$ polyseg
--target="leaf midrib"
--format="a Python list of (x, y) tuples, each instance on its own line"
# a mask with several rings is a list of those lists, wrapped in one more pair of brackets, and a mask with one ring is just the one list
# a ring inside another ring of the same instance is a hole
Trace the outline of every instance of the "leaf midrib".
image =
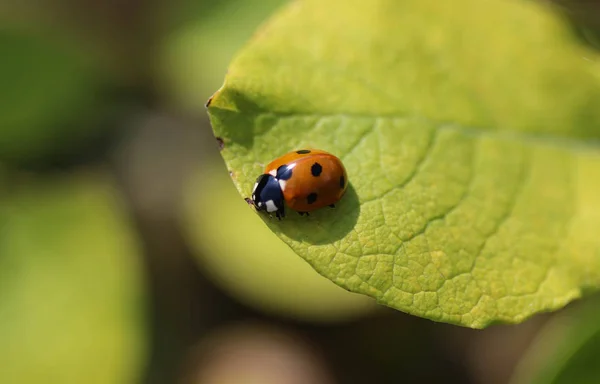
[[(508, 129), (498, 130), (490, 128), (485, 128), (454, 122), (430, 119), (419, 115), (406, 115), (384, 114), (379, 115), (356, 113), (343, 112), (327, 114), (323, 113), (310, 113), (304, 112), (300, 113), (288, 112), (264, 112), (254, 113), (220, 107), (214, 104), (218, 100), (213, 100), (213, 104), (209, 108), (209, 112), (212, 109), (230, 113), (243, 113), (251, 116), (255, 120), (262, 117), (291, 118), (343, 118), (356, 118), (377, 120), (382, 119), (410, 121), (421, 121), (431, 126), (436, 130), (442, 130), (446, 129), (457, 131), (469, 137), (487, 138), (509, 142), (515, 142), (553, 148), (568, 149), (578, 151), (600, 151), (600, 139), (586, 138), (576, 138), (565, 136), (523, 132), (515, 129)], [(368, 135), (374, 128), (370, 128), (364, 135)], [(261, 134), (267, 134), (267, 130)]]

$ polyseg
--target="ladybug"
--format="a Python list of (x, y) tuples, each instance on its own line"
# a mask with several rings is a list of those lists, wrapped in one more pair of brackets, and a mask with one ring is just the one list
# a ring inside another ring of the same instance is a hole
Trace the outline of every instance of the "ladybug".
[(327, 206), (334, 208), (334, 204), (342, 197), (347, 187), (347, 173), (340, 159), (326, 151), (310, 149), (303, 149), (288, 153), (276, 159), (267, 165), (263, 174), (258, 177), (253, 189), (251, 202), (258, 211), (265, 211), (270, 214), (274, 212), (277, 218), (281, 220), (285, 215), (284, 202), (292, 209), (297, 211), (301, 215), (308, 215), (308, 212)]

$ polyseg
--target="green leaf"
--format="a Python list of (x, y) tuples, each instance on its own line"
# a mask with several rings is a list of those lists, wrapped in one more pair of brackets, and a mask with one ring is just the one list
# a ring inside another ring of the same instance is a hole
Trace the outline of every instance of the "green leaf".
[(558, 384), (565, 383), (592, 384), (597, 382), (600, 375), (600, 367), (597, 363), (600, 352), (600, 297), (595, 297), (581, 306), (570, 308), (554, 317), (541, 331), (525, 356), (521, 361), (511, 381), (512, 384)]
[(114, 94), (109, 98), (109, 89), (115, 86), (110, 80), (108, 74), (101, 70), (90, 53), (72, 40), (54, 31), (36, 30), (32, 31), (5, 25), (0, 31), (0, 98), (0, 158), (7, 163), (28, 164), (51, 158), (64, 158), (70, 155), (76, 157), (90, 147), (90, 141), (98, 145), (99, 138), (107, 129), (107, 122), (117, 111)]
[(179, 28), (166, 39), (161, 53), (160, 74), (164, 79), (167, 93), (178, 106), (194, 111), (199, 104), (204, 102), (221, 83), (226, 71), (227, 64), (260, 22), (274, 9), (284, 3), (284, 0), (262, 0), (258, 2), (251, 0), (233, 0), (200, 2), (195, 0), (186, 8), (196, 7), (196, 9), (187, 9), (188, 17), (193, 14), (196, 19)]
[(505, 0), (462, 0), (444, 3), (435, 0), (319, 1), (295, 1), (268, 22), (231, 64), (224, 85), (209, 102), (209, 113), (215, 133), (225, 141), (222, 154), (242, 195), (248, 196), (265, 163), (290, 150), (311, 146), (333, 152), (345, 162), (351, 186), (336, 210), (320, 210), (307, 218), (293, 215), (280, 222), (261, 216), (272, 230), (318, 272), (346, 289), (374, 297), (382, 304), (429, 319), (481, 329), (493, 322), (517, 323), (538, 312), (554, 310), (600, 286), (600, 192), (600, 55), (578, 41), (554, 10), (533, 1)]
[(100, 172), (24, 182), (7, 190), (3, 186), (0, 201), (0, 341), (0, 382), (29, 384), (46, 383), (73, 384), (77, 383), (126, 384), (138, 381), (145, 357), (143, 313), (143, 283), (137, 258), (138, 246), (110, 180)]

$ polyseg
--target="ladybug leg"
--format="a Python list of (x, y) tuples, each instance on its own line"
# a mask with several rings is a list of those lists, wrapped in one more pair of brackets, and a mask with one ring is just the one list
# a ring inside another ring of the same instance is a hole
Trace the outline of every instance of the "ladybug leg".
[(301, 211), (298, 212), (300, 216), (309, 216), (309, 213), (307, 212), (299, 212)]
[(283, 207), (282, 207), (276, 211), (276, 216), (278, 220), (281, 220), (284, 216), (285, 218), (285, 212)]
[(335, 208), (335, 204), (332, 204), (328, 206), (331, 208)]

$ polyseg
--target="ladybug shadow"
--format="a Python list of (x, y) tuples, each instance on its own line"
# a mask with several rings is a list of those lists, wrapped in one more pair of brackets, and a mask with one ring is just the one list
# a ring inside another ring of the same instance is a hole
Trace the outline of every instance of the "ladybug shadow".
[(360, 206), (359, 199), (353, 186), (349, 182), (346, 192), (340, 201), (335, 204), (335, 208), (325, 207), (312, 212), (307, 216), (302, 216), (296, 212), (286, 207), (286, 216), (280, 221), (274, 218), (268, 219), (268, 225), (275, 231), (283, 234), (291, 239), (311, 244), (319, 245), (332, 243), (343, 238), (355, 228), (360, 212)]

